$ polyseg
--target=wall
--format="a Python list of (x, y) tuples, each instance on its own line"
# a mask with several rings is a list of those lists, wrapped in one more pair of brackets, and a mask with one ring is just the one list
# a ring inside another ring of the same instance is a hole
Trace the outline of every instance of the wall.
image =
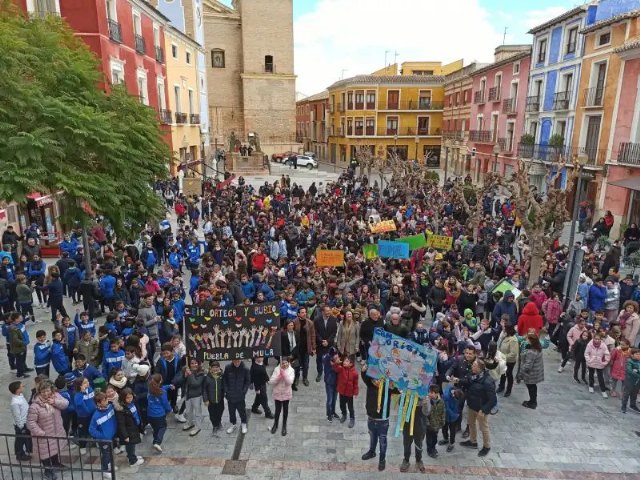
[(631, 141), (631, 129), (636, 108), (639, 100), (638, 95), (638, 81), (640, 77), (640, 59), (632, 59), (624, 62), (623, 71), (623, 79), (621, 85), (621, 91), (619, 97), (624, 100), (619, 102), (615, 126), (613, 145), (614, 150), (617, 151), (621, 142), (627, 142)]
[(295, 140), (295, 77), (285, 78), (279, 75), (265, 75), (243, 76), (243, 103), (245, 107), (245, 133), (258, 132), (262, 146), (271, 143), (280, 143)]

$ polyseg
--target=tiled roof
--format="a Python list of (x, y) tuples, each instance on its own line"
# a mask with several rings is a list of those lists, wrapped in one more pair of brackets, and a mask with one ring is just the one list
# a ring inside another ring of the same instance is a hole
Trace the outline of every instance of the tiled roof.
[(580, 31), (581, 34), (587, 34), (607, 26), (612, 25), (619, 22), (627, 19), (631, 19), (640, 16), (640, 8), (632, 11), (617, 15), (605, 20), (600, 21), (585, 28)]
[(475, 71), (470, 75), (474, 76), (486, 72), (490, 70), (527, 57), (531, 55), (531, 49), (521, 53), (517, 53), (494, 63), (488, 65)]
[(530, 34), (534, 34), (545, 29), (581, 13), (587, 11), (589, 5), (580, 5), (542, 24), (532, 28), (527, 32)]
[(483, 68), (490, 64), (484, 63), (475, 62), (468, 65), (459, 70), (453, 72), (445, 76), (445, 85), (456, 82), (465, 77), (469, 77), (478, 69)]
[(366, 84), (395, 84), (400, 85), (404, 84), (417, 85), (423, 85), (427, 84), (432, 85), (442, 85), (445, 77), (437, 75), (391, 75), (387, 76), (367, 75), (359, 75), (345, 79), (339, 80), (327, 88), (331, 89), (349, 85)]
[(308, 102), (320, 100), (328, 99), (329, 95), (327, 90), (325, 90), (321, 92), (307, 97), (300, 100), (299, 103), (302, 102)]
[(640, 39), (636, 38), (633, 40), (628, 41), (621, 46), (615, 49), (614, 52), (617, 53), (622, 53), (629, 50), (635, 49), (640, 47)]

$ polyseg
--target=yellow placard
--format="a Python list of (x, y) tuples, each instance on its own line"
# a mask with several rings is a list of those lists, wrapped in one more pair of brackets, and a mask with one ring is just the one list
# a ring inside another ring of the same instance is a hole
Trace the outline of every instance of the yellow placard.
[(344, 250), (325, 250), (317, 249), (316, 252), (316, 266), (321, 267), (344, 267)]
[(394, 220), (386, 220), (374, 224), (370, 224), (369, 226), (371, 233), (384, 233), (394, 231), (396, 231), (396, 226)]
[(429, 235), (427, 241), (427, 246), (430, 248), (448, 250), (452, 249), (453, 237), (438, 235)]

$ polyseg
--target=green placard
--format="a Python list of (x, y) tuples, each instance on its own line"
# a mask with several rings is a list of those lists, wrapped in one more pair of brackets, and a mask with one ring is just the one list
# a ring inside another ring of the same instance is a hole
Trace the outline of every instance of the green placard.
[(403, 237), (396, 240), (396, 241), (410, 244), (409, 245), (409, 250), (415, 250), (427, 246), (427, 240), (424, 234), (418, 234), (411, 236)]
[(363, 253), (364, 256), (366, 260), (369, 260), (374, 259), (378, 257), (378, 248), (377, 244), (367, 244), (362, 247)]

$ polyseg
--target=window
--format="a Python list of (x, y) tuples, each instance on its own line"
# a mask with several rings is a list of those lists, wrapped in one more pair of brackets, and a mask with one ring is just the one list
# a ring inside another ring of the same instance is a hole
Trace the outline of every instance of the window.
[(513, 65), (513, 74), (519, 74), (520, 68), (520, 62), (515, 62)]
[(544, 63), (546, 59), (547, 42), (546, 38), (539, 40), (538, 46), (537, 63)]
[(566, 54), (572, 54), (576, 52), (577, 46), (577, 42), (578, 28), (577, 26), (569, 29), (567, 35)]
[(466, 105), (468, 102), (469, 94), (470, 90), (464, 90), (463, 95), (463, 105)]
[(355, 109), (360, 110), (364, 109), (364, 91), (356, 91), (355, 94)]
[(174, 94), (175, 104), (176, 114), (178, 113), (182, 113), (181, 102), (181, 91), (180, 86), (176, 85), (174, 85)]
[(187, 51), (186, 52), (186, 62), (187, 64), (191, 64), (191, 52)]
[(188, 92), (189, 115), (193, 115), (194, 111), (194, 93), (192, 89), (189, 89)]
[(373, 110), (375, 109), (376, 97), (376, 92), (374, 91), (367, 91), (366, 96), (366, 109), (369, 110)]
[(214, 49), (212, 50), (211, 51), (211, 60), (212, 68), (225, 68), (225, 51), (220, 49)]
[(565, 139), (566, 127), (566, 121), (562, 120), (563, 121), (557, 121), (556, 125), (556, 129), (555, 134), (562, 136), (564, 140)]
[(398, 133), (398, 119), (397, 115), (392, 117), (387, 117), (387, 130), (386, 134), (389, 135), (397, 135)]
[(137, 74), (138, 92), (141, 103), (145, 105), (149, 105), (148, 92), (147, 81), (147, 77), (145, 72), (139, 70)]
[(154, 45), (156, 48), (160, 48), (161, 47), (160, 42), (160, 31), (158, 26), (156, 25), (154, 25), (153, 29)]
[(400, 94), (399, 90), (389, 90), (387, 93), (387, 108), (390, 109), (398, 109), (399, 107), (399, 98)]
[(165, 92), (164, 81), (162, 80), (158, 80), (157, 85), (158, 102), (160, 110), (166, 110), (166, 103)]
[(597, 46), (599, 47), (604, 46), (610, 44), (611, 40), (611, 33), (610, 31), (608, 32), (602, 33), (598, 35), (597, 40)]
[[(431, 109), (431, 90), (419, 90), (419, 109)], [(455, 102), (456, 106), (459, 102), (459, 94), (456, 94), (456, 98)]]
[(178, 57), (178, 46), (174, 44), (172, 44), (171, 47), (172, 57), (175, 59), (179, 58)]
[(141, 22), (141, 17), (139, 13), (138, 12), (134, 12), (133, 16), (134, 24), (134, 34), (138, 36), (140, 36), (142, 31)]
[(108, 20), (112, 21), (117, 22), (118, 16), (117, 18), (116, 0), (106, 0), (106, 4), (107, 14)]
[(266, 55), (265, 58), (265, 64), (264, 69), (265, 67), (265, 72), (270, 73), (274, 73), (275, 69), (273, 56), (271, 55)]
[(353, 119), (351, 118), (347, 118), (347, 135), (352, 135), (353, 133)]
[[(59, 3), (55, 0), (34, 0), (32, 6), (33, 10), (30, 12), (35, 16), (40, 17), (44, 17), (50, 14), (59, 14)], [(29, 4), (26, 5), (29, 7)]]
[(375, 135), (375, 119), (373, 118), (367, 118), (366, 121), (366, 134), (367, 136), (371, 136)]
[(353, 92), (349, 91), (348, 93), (347, 91), (347, 108), (348, 110), (352, 110), (353, 108)]
[[(460, 104), (460, 92), (456, 92), (455, 95), (455, 104), (456, 106)], [(430, 97), (429, 100), (430, 102)]]
[(364, 127), (363, 119), (361, 118), (356, 118), (355, 121), (355, 135), (363, 135), (363, 125)]
[(122, 62), (111, 60), (110, 64), (111, 72), (111, 81), (113, 85), (124, 83), (124, 65)]
[[(418, 135), (429, 135), (429, 124), (430, 118), (428, 117), (418, 117)], [(454, 128), (455, 130), (455, 125)]]

